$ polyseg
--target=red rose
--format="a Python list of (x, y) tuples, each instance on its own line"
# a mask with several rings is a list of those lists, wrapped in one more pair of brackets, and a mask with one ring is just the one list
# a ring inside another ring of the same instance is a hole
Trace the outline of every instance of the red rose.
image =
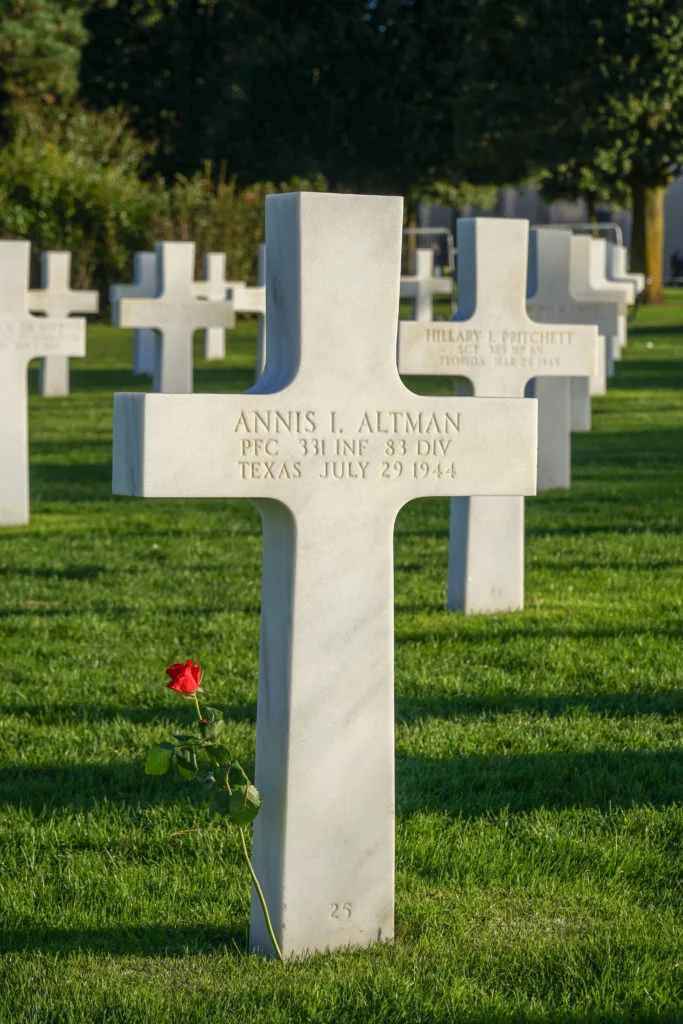
[(185, 664), (176, 664), (172, 665), (166, 669), (166, 673), (172, 681), (166, 686), (184, 694), (192, 694), (200, 687), (201, 681), (201, 670), (199, 665), (188, 659)]

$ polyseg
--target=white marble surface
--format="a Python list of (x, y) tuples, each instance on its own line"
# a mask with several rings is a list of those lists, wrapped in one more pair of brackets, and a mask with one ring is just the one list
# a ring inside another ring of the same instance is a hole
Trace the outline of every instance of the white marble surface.
[(577, 295), (585, 297), (591, 301), (612, 302), (617, 306), (617, 330), (612, 340), (612, 351), (608, 349), (607, 362), (608, 375), (610, 371), (609, 359), (618, 360), (626, 343), (628, 305), (635, 304), (636, 294), (635, 285), (629, 281), (620, 282), (607, 280), (606, 271), (607, 263), (606, 242), (604, 238), (596, 239), (586, 235), (574, 235), (572, 241), (571, 285)]
[(429, 322), (433, 320), (433, 300), (435, 296), (452, 296), (453, 290), (453, 281), (451, 277), (434, 275), (434, 253), (432, 249), (426, 248), (418, 248), (415, 252), (413, 274), (400, 277), (400, 299), (412, 299), (414, 319), (420, 322)]
[[(115, 493), (172, 497), (253, 498), (265, 525), (255, 781), (263, 794), (263, 810), (255, 822), (253, 856), (285, 956), (392, 939), (394, 862), (393, 525), (400, 507), (416, 496), (488, 493), (532, 494), (535, 482), (536, 406), (518, 399), (426, 398), (411, 393), (397, 377), (396, 352), (403, 203), (399, 198), (305, 193), (271, 196), (266, 200), (268, 348), (264, 373), (252, 390), (240, 395), (116, 395), (114, 419), (114, 487)], [(260, 909), (252, 900), (251, 948), (271, 951)]]
[[(596, 371), (600, 343), (596, 327), (570, 323), (542, 323), (530, 317), (525, 306), (529, 222), (504, 218), (459, 219), (457, 226), (458, 266), (458, 314), (449, 322), (418, 323), (407, 320), (399, 324), (399, 369), (402, 374), (465, 377), (472, 382), (474, 395), (521, 398), (530, 379), (542, 376), (590, 375)], [(448, 607), (468, 614), (513, 610), (523, 608), (524, 524), (523, 499), (473, 497), (453, 500), (449, 546)], [(564, 440), (568, 453), (570, 442), (568, 429)]]
[(638, 272), (629, 272), (628, 267), (628, 253), (625, 245), (608, 241), (606, 246), (607, 268), (607, 278), (612, 281), (629, 281), (634, 285), (636, 296), (640, 294), (645, 290), (646, 282), (645, 275)]
[[(99, 292), (92, 290), (74, 290), (70, 289), (71, 269), (71, 253), (67, 251), (46, 251), (41, 254), (41, 288), (29, 290), (29, 312), (42, 313), (49, 318), (66, 318), (75, 313), (96, 313), (99, 309)], [(45, 397), (64, 397), (69, 395), (70, 388), (69, 364), (67, 355), (51, 355), (40, 359), (38, 391)]]
[(29, 465), (27, 399), (28, 384), (27, 373), (28, 363), (36, 357), (53, 356), (77, 357), (85, 355), (85, 319), (79, 318), (38, 317), (29, 313), (29, 288), (30, 242), (1, 240), (0, 245), (0, 405), (2, 409), (2, 425), (0, 429), (0, 526), (23, 525), (29, 522)]
[[(156, 252), (139, 251), (134, 254), (134, 284), (112, 284), (109, 289), (112, 318), (112, 323), (118, 326), (118, 302), (124, 298), (154, 298), (157, 288), (157, 261)], [(153, 376), (155, 367), (156, 333), (154, 329), (142, 328), (134, 330), (133, 351), (133, 375), (142, 375)]]
[[(195, 282), (193, 292), (196, 297), (206, 299), (228, 299), (232, 302), (234, 313), (253, 313), (259, 316), (259, 337), (265, 320), (265, 281), (262, 276), (261, 259), (261, 250), (265, 246), (259, 246), (259, 283), (254, 287), (248, 286), (245, 281), (229, 280), (225, 278), (226, 256), (224, 252), (205, 253), (204, 272), (204, 281)], [(224, 327), (210, 327), (204, 331), (204, 358), (208, 360), (219, 360), (225, 358), (226, 351)]]
[(153, 387), (154, 392), (177, 394), (191, 393), (193, 389), (193, 337), (195, 330), (210, 326), (234, 327), (234, 313), (232, 303), (227, 300), (200, 300), (195, 296), (194, 279), (195, 245), (191, 242), (163, 242), (156, 245), (157, 267), (157, 287), (155, 298), (121, 298), (117, 303), (117, 319), (119, 327), (154, 328), (157, 333)]
[[(255, 380), (259, 379), (265, 366), (267, 335), (267, 327), (265, 305), (264, 301), (263, 314), (258, 317), (258, 329), (256, 355), (256, 369)], [(258, 271), (257, 286), (263, 288), (265, 297), (266, 271), (266, 244), (260, 244), (258, 248)]]
[[(206, 252), (204, 256), (204, 280), (194, 282), (192, 290), (195, 297), (207, 300), (218, 301), (228, 298), (227, 288), (228, 284), (225, 278), (226, 264), (226, 252)], [(205, 329), (203, 333), (203, 355), (206, 360), (213, 361), (224, 360), (226, 353), (226, 347), (225, 328), (221, 326), (213, 326)]]
[[(611, 373), (613, 369), (611, 354), (618, 329), (618, 310), (615, 303), (594, 300), (575, 290), (574, 281), (579, 275), (576, 266), (579, 255), (572, 232), (550, 228), (536, 228), (530, 234), (529, 258), (531, 291), (527, 301), (527, 309), (534, 318), (552, 322), (567, 322), (596, 325), (603, 340), (599, 348), (597, 370), (590, 378), (587, 396), (583, 385), (574, 385), (574, 402), (563, 392), (556, 421), (558, 434), (556, 440), (548, 439), (548, 445), (559, 453), (556, 469), (547, 477), (544, 468), (550, 465), (548, 460), (539, 458), (539, 491), (552, 489), (558, 479), (558, 471), (563, 465), (566, 471), (560, 478), (560, 488), (569, 488), (571, 481), (570, 436), (560, 437), (559, 432), (563, 430), (565, 404), (569, 410), (569, 429), (580, 430), (591, 421), (590, 396), (604, 394), (606, 390), (607, 361), (609, 353)], [(540, 389), (539, 402), (550, 401), (556, 389)], [(550, 412), (542, 418), (546, 424), (552, 423)]]

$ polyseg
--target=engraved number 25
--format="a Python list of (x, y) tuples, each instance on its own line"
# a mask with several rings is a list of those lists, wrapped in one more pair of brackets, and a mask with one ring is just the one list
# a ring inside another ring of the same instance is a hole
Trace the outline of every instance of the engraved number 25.
[(352, 911), (352, 904), (349, 902), (345, 902), (341, 903), (331, 903), (329, 913), (331, 918), (338, 920), (347, 920), (351, 917)]

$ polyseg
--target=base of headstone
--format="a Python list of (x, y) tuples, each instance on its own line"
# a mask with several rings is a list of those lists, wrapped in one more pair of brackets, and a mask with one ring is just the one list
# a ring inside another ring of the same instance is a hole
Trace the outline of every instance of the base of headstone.
[(70, 393), (70, 384), (69, 361), (68, 357), (62, 356), (51, 356), (40, 359), (38, 389), (42, 397), (67, 397)]
[(570, 396), (569, 377), (538, 377), (534, 383), (534, 390), (538, 403), (538, 444), (537, 493), (558, 489), (569, 489), (571, 485), (571, 442), (570, 419)]
[(589, 388), (589, 379), (585, 377), (570, 377), (570, 425), (572, 433), (591, 432), (591, 400)]
[(450, 506), (450, 526), (447, 608), (469, 615), (523, 610), (524, 605), (524, 548), (525, 526), (524, 498), (515, 496), (505, 497), (472, 496), (452, 498)]
[(226, 347), (225, 330), (220, 327), (211, 327), (205, 329), (204, 333), (203, 350), (204, 359), (208, 361), (217, 361), (225, 359), (226, 353)]
[(156, 333), (153, 329), (145, 328), (135, 329), (133, 348), (133, 375), (138, 376), (142, 375), (153, 376), (155, 371), (155, 355)]

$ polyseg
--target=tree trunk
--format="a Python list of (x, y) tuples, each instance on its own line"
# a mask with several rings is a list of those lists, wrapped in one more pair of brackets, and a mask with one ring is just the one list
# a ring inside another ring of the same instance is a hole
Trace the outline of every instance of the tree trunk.
[(646, 304), (660, 304), (663, 300), (663, 251), (664, 229), (664, 195), (665, 187), (661, 185), (652, 186), (636, 180), (632, 185), (633, 204), (632, 256), (631, 269), (645, 273), (646, 279)]

